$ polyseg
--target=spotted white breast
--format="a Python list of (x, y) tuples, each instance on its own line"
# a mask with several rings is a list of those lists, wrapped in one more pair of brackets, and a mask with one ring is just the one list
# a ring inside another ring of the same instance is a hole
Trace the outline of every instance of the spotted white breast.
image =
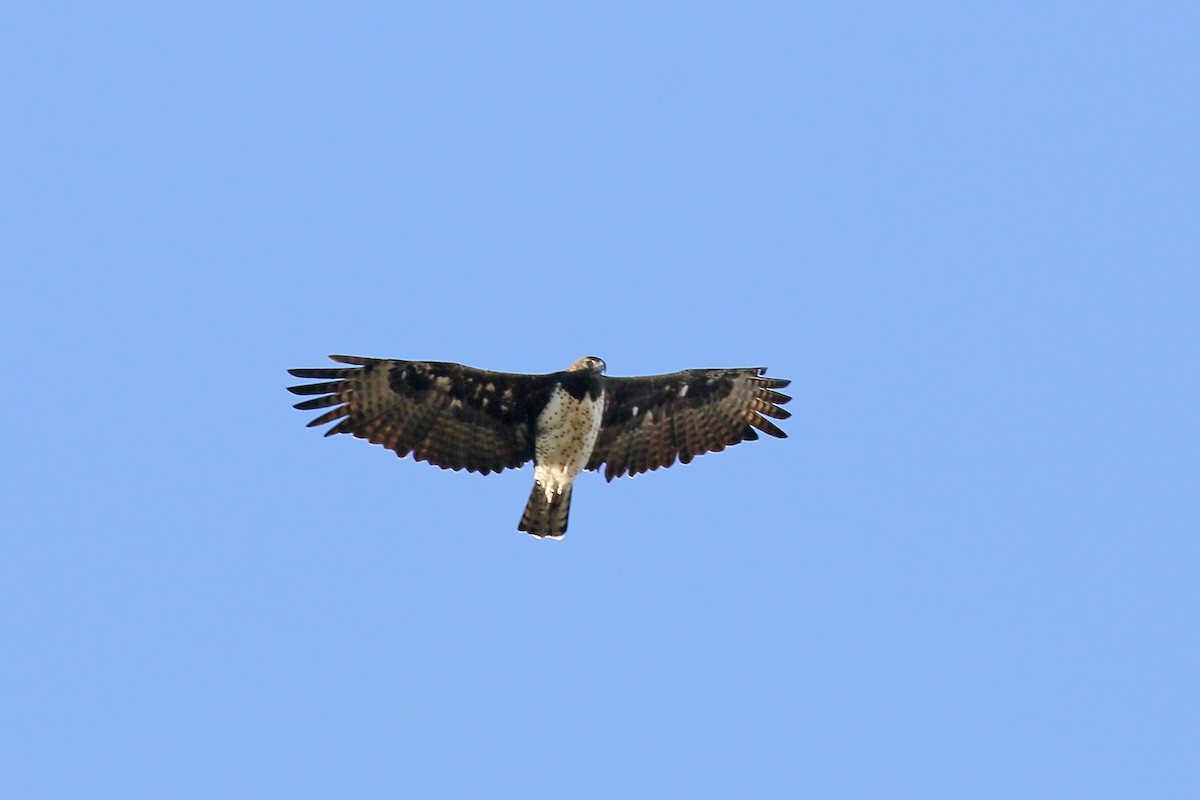
[(554, 494), (561, 494), (584, 468), (591, 456), (601, 425), (604, 407), (603, 393), (596, 399), (586, 395), (581, 399), (574, 398), (560, 385), (553, 389), (546, 405), (537, 418), (535, 482), (544, 489), (548, 501)]

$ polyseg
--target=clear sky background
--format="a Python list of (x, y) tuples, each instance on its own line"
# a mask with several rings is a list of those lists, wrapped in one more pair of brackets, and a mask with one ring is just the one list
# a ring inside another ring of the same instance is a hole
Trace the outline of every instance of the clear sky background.
[[(0, 55), (3, 107), (0, 323), (7, 357), (0, 552), (0, 781), (4, 798), (356, 798), (435, 797), (1193, 798), (1200, 796), (1199, 587), (1200, 110), (1195, 3), (595, 3), (24, 3), (5, 11)], [(532, 470), (484, 478), (407, 461), (348, 437), (323, 440), (291, 406), (286, 367), (316, 367), (337, 352), (549, 373), (594, 352), (618, 375), (757, 364), (793, 381), (787, 440), (765, 439), (632, 480), (580, 479), (565, 541), (539, 542), (516, 531)]]

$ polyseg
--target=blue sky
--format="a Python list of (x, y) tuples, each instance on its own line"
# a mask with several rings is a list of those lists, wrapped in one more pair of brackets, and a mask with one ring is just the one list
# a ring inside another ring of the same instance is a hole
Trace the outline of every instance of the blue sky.
[[(1, 328), (9, 355), (0, 568), (0, 771), (8, 798), (650, 797), (1191, 798), (1199, 794), (1197, 391), (1200, 185), (1197, 10), (1185, 3), (838, 4), (90, 4), (49, 2), (7, 11), (0, 51), (4, 112)], [(346, 436), (323, 441), (291, 407), (286, 367), (316, 367), (336, 352), (548, 373), (594, 352), (618, 375), (757, 364), (793, 381), (789, 439), (760, 441), (632, 480), (580, 479), (566, 540), (540, 543), (516, 531), (532, 470), (482, 478), (401, 460)]]

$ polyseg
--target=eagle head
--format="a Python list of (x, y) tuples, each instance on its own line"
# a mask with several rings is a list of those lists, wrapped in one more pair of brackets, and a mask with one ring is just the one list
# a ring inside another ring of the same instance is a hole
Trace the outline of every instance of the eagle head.
[(585, 356), (574, 361), (570, 366), (567, 371), (582, 371), (587, 370), (599, 373), (606, 369), (606, 364), (603, 359), (595, 356)]

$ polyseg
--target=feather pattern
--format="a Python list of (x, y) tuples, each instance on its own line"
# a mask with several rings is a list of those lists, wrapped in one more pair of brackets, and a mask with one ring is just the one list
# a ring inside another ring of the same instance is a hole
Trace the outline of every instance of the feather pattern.
[(687, 464), (696, 455), (718, 451), (742, 441), (758, 439), (758, 431), (783, 439), (787, 435), (767, 418), (786, 419), (791, 414), (780, 406), (792, 398), (774, 390), (786, 387), (790, 381), (764, 377), (765, 368), (687, 370), (671, 374), (628, 378), (605, 378), (606, 405), (599, 435), (586, 469), (599, 470), (603, 464), (606, 480), (628, 474), (633, 475), (669, 466), (677, 460)]
[(534, 457), (535, 421), (558, 375), (525, 375), (487, 371), (447, 362), (422, 362), (331, 355), (333, 361), (354, 366), (344, 368), (294, 369), (288, 371), (296, 377), (323, 381), (288, 388), (296, 395), (321, 395), (295, 404), (301, 410), (330, 409), (308, 423), (310, 427), (336, 422), (325, 434), (348, 433), (392, 450), (402, 458), (412, 453), (413, 458), (445, 468), (486, 474), (520, 466)]

